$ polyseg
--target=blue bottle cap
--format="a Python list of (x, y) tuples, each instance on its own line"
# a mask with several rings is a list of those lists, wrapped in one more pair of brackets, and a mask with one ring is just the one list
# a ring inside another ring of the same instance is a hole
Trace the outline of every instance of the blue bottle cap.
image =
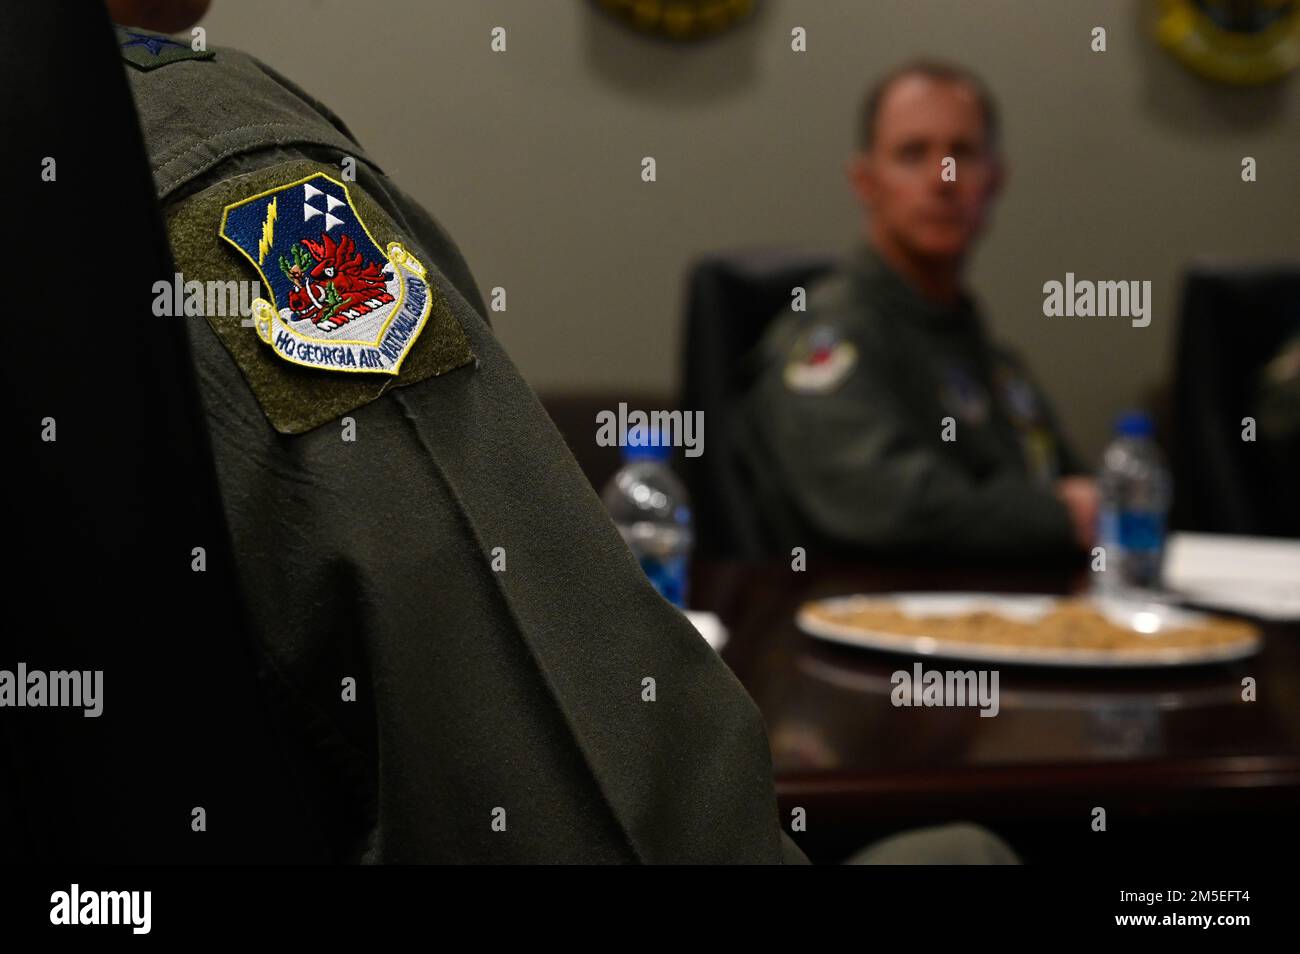
[(1139, 410), (1129, 410), (1122, 413), (1116, 421), (1115, 431), (1119, 436), (1135, 438), (1150, 438), (1154, 433), (1154, 424), (1152, 418), (1147, 412)]
[(625, 437), (622, 452), (623, 460), (628, 463), (643, 460), (653, 460), (659, 462), (667, 462), (671, 458), (673, 449), (671, 445), (663, 443), (662, 436), (658, 430), (642, 427), (630, 428)]

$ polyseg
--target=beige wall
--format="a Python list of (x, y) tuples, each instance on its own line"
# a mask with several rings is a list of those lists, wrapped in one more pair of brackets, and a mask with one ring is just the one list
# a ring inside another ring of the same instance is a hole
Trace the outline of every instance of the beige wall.
[[(996, 332), (1025, 352), (1086, 453), (1097, 454), (1114, 414), (1167, 373), (1180, 269), (1196, 255), (1275, 259), (1300, 256), (1300, 106), (1295, 81), (1256, 91), (1218, 88), (1187, 73), (1154, 44), (1146, 24), (1150, 3), (1125, 0), (759, 0), (761, 15), (734, 35), (699, 45), (675, 46), (639, 38), (579, 0), (216, 0), (205, 22), (211, 44), (236, 46), (256, 54), (332, 105), (391, 176), (431, 210), (458, 239), (483, 289), (505, 286), (510, 308), (494, 324), (529, 381), (539, 390), (611, 389), (666, 391), (675, 386), (682, 276), (692, 255), (725, 246), (782, 243), (841, 248), (860, 227), (840, 172), (862, 87), (874, 73), (915, 52), (953, 57), (983, 72), (1003, 104), (1013, 178), (972, 276)], [(1152, 279), (1155, 319), (1143, 330), (1116, 319), (1048, 320), (1042, 316), (1042, 283), (1069, 272), (1093, 279)], [(508, 53), (489, 52), (489, 29), (500, 24), (508, 30)], [(1259, 182), (1242, 184), (1238, 165), (1245, 154), (1259, 161)], [(658, 159), (658, 183), (641, 183), (638, 161), (648, 154)], [(795, 24), (808, 29), (808, 53), (791, 53), (788, 33)], [(1098, 24), (1108, 29), (1109, 51), (1091, 53), (1089, 31)]]

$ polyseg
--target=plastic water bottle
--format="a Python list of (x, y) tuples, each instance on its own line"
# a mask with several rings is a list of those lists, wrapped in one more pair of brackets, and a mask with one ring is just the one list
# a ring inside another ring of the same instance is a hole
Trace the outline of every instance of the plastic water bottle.
[(1103, 590), (1113, 592), (1129, 589), (1149, 589), (1159, 585), (1165, 538), (1166, 519), (1171, 497), (1170, 480), (1160, 452), (1153, 440), (1154, 427), (1150, 416), (1141, 411), (1130, 411), (1120, 415), (1115, 428), (1115, 437), (1104, 452), (1099, 484), (1100, 501), (1099, 540), (1105, 551), (1105, 570), (1099, 581)]
[(602, 496), (605, 507), (650, 581), (665, 598), (680, 608), (685, 608), (690, 554), (693, 543), (692, 515), (686, 490), (668, 465), (673, 448), (661, 445), (659, 435), (634, 429), (629, 432), (623, 451), (624, 464), (608, 483)]

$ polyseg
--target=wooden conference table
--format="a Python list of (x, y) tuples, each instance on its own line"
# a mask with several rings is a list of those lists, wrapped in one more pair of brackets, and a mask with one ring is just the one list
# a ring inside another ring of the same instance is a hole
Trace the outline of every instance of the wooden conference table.
[[(796, 609), (804, 600), (862, 592), (966, 590), (1066, 594), (1085, 589), (1087, 569), (1070, 567), (960, 569), (911, 566), (826, 565), (795, 573), (789, 565), (699, 561), (693, 571), (691, 606), (717, 612), (731, 633), (722, 655), (756, 702), (767, 723), (779, 802), (787, 822), (796, 806), (807, 812), (807, 831), (796, 838), (815, 861), (836, 861), (861, 844), (893, 831), (952, 820), (975, 820), (1006, 836), (1026, 860), (1110, 863), (1162, 853), (1167, 860), (1229, 858), (1249, 845), (1295, 839), (1300, 801), (1300, 624), (1265, 624), (1263, 653), (1233, 664), (1158, 670), (1087, 670), (999, 666), (1000, 713), (983, 719), (976, 708), (896, 708), (890, 703), (891, 673), (911, 667), (916, 658), (830, 644), (802, 634), (793, 623)], [(1242, 679), (1255, 678), (1258, 701), (1242, 702)], [(1106, 812), (1106, 832), (1094, 831), (1095, 807)], [(948, 665), (931, 657), (927, 669)]]

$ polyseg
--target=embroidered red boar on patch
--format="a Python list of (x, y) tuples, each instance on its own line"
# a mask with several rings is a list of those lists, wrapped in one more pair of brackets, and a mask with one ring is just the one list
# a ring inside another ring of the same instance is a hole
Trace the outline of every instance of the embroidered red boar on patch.
[(327, 234), (323, 234), (319, 242), (303, 239), (291, 249), (293, 264), (281, 258), (281, 268), (294, 286), (287, 299), (295, 321), (310, 320), (320, 331), (331, 331), (393, 301), (395, 297), (388, 291), (385, 273), (377, 263), (364, 261), (350, 236), (343, 234), (337, 242)]

